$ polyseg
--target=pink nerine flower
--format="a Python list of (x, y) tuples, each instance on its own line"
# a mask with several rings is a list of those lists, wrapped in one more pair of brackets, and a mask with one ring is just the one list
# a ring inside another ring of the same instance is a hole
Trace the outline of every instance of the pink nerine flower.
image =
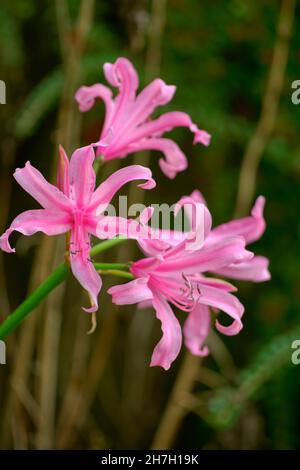
[[(258, 240), (264, 233), (266, 226), (263, 214), (265, 199), (263, 196), (259, 196), (256, 201), (251, 211), (251, 215), (246, 217), (228, 222), (220, 225), (212, 229), (206, 240), (206, 244), (212, 244), (226, 236), (242, 236), (245, 240), (246, 246)], [(245, 262), (231, 265), (218, 269), (215, 273), (222, 276), (238, 280), (247, 280), (255, 282), (261, 282), (270, 280), (270, 273), (268, 269), (269, 261), (265, 256), (254, 256), (253, 258)], [(190, 196), (186, 196), (181, 199), (178, 204), (179, 206), (188, 207), (195, 203), (197, 204), (201, 203), (206, 204), (202, 195), (199, 191), (195, 190)]]
[[(95, 157), (93, 147), (88, 146), (76, 150), (69, 161), (63, 149), (60, 147), (60, 162), (58, 174), (57, 187), (47, 182), (39, 171), (33, 167), (28, 161), (24, 168), (15, 170), (14, 177), (23, 189), (39, 202), (43, 209), (31, 210), (25, 212), (16, 217), (9, 228), (0, 238), (0, 248), (7, 252), (14, 252), (9, 243), (9, 236), (14, 230), (26, 235), (31, 235), (39, 231), (49, 235), (55, 235), (70, 232), (70, 261), (72, 272), (82, 286), (89, 294), (92, 306), (84, 311), (93, 312), (98, 309), (97, 297), (101, 288), (101, 279), (89, 257), (90, 249), (90, 234), (99, 236), (99, 222), (103, 223), (105, 216), (101, 215), (117, 191), (125, 184), (131, 181), (143, 179), (147, 181), (139, 186), (145, 189), (149, 189), (155, 186), (150, 169), (141, 166), (133, 165), (122, 169), (114, 173), (95, 190), (95, 173), (92, 166)], [(131, 232), (125, 228), (138, 222), (131, 220), (117, 218), (115, 225), (116, 231), (113, 235), (124, 234)], [(110, 234), (100, 233), (102, 239), (112, 235)]]
[(114, 64), (104, 63), (104, 74), (106, 79), (111, 86), (118, 88), (119, 92), (114, 99), (111, 90), (102, 84), (80, 87), (75, 96), (81, 111), (85, 112), (92, 108), (96, 98), (103, 99), (106, 109), (105, 119), (99, 141), (97, 155), (103, 155), (105, 160), (125, 157), (130, 153), (145, 150), (158, 150), (165, 154), (165, 159), (160, 159), (159, 164), (163, 172), (170, 178), (174, 178), (178, 172), (185, 170), (187, 166), (187, 159), (175, 142), (161, 136), (166, 132), (178, 126), (188, 127), (194, 134), (194, 144), (201, 143), (206, 146), (210, 144), (210, 136), (206, 131), (198, 129), (187, 113), (181, 112), (169, 112), (153, 120), (149, 120), (150, 116), (157, 107), (168, 103), (173, 97), (176, 87), (171, 85), (167, 85), (160, 79), (155, 79), (136, 96), (139, 82), (137, 73), (130, 61), (125, 58), (118, 58)]
[[(224, 326), (216, 319), (216, 327), (219, 332), (228, 335), (235, 335), (241, 330), (244, 307), (232, 293), (237, 289), (224, 280), (208, 277), (206, 273), (215, 273), (241, 279), (260, 281), (269, 279), (268, 262), (265, 258), (255, 256), (245, 249), (245, 244), (255, 240), (264, 232), (265, 224), (262, 214), (264, 199), (258, 198), (250, 217), (230, 222), (209, 231), (206, 227), (204, 243), (197, 250), (189, 251), (187, 242), (181, 241), (175, 246), (162, 249), (159, 244), (155, 245), (143, 242), (142, 248), (147, 254), (148, 248), (151, 255), (132, 264), (131, 269), (136, 279), (124, 285), (111, 287), (108, 292), (112, 295), (113, 302), (119, 305), (138, 303), (142, 305), (151, 303), (156, 311), (157, 318), (161, 321), (163, 336), (155, 348), (152, 357), (151, 366), (159, 365), (167, 370), (180, 351), (182, 339), (181, 327), (170, 306), (172, 304), (188, 314), (183, 329), (185, 344), (194, 355), (205, 356), (210, 352), (204, 344), (210, 329), (211, 318), (210, 307), (227, 313), (233, 320), (232, 325)], [(191, 202), (203, 200), (199, 192), (194, 192), (191, 197), (184, 197), (178, 204), (191, 207)]]

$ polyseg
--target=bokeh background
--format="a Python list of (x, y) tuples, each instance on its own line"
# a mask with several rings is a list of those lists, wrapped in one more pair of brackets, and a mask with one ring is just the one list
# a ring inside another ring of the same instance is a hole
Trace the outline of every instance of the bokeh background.
[[(212, 334), (209, 340), (211, 356), (201, 361), (183, 351), (169, 372), (149, 367), (151, 353), (160, 335), (160, 325), (151, 310), (139, 311), (132, 307), (114, 308), (105, 290), (119, 279), (106, 279), (101, 295), (97, 331), (91, 336), (85, 335), (90, 326), (88, 316), (80, 309), (86, 295), (71, 277), (50, 295), (7, 340), (7, 365), (0, 368), (0, 449), (72, 448), (77, 449), (135, 449), (158, 448), (193, 449), (300, 449), (300, 367), (291, 363), (291, 342), (300, 338), (299, 222), (298, 207), (300, 196), (300, 107), (291, 103), (291, 82), (300, 78), (300, 9), (294, 0), (214, 0), (96, 0), (0, 0), (0, 78), (7, 84), (7, 105), (0, 105), (0, 227), (1, 233), (18, 212), (36, 207), (35, 202), (18, 187), (12, 177), (13, 168), (23, 166), (27, 159), (51, 179), (55, 173), (58, 141), (70, 152), (79, 145), (94, 141), (101, 127), (104, 109), (101, 103), (84, 116), (78, 112), (72, 96), (79, 85), (103, 81), (102, 64), (123, 55), (131, 59), (137, 67), (143, 85), (158, 76), (177, 87), (177, 92), (168, 109), (187, 111), (197, 123), (213, 135), (211, 147), (192, 146), (192, 136), (184, 128), (171, 133), (189, 157), (189, 169), (170, 182), (159, 170), (155, 152), (112, 162), (102, 170), (104, 176), (133, 161), (149, 164), (158, 183), (157, 189), (146, 195), (147, 202), (173, 202), (197, 188), (204, 193), (216, 225), (240, 213), (248, 213), (256, 195), (265, 194), (267, 201), (266, 210), (267, 230), (262, 239), (253, 246), (256, 252), (269, 257), (272, 280), (265, 284), (238, 283), (240, 299), (245, 306), (244, 329), (236, 338)], [(0, 320), (4, 319), (61, 261), (64, 247), (57, 240), (38, 235), (33, 237), (15, 236), (17, 255), (0, 254)], [(125, 246), (105, 254), (104, 261), (136, 259), (139, 254), (130, 242)], [(129, 195), (132, 201), (140, 200), (141, 194), (130, 188)], [(254, 179), (253, 192), (245, 187)]]

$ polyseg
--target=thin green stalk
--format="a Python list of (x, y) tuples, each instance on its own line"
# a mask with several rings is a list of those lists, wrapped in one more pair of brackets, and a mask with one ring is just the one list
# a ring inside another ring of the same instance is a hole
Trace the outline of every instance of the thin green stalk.
[(106, 240), (96, 245), (91, 249), (90, 254), (91, 257), (98, 255), (100, 253), (118, 245), (124, 242), (127, 239), (124, 237), (121, 237), (113, 239), (107, 240)]
[[(5, 321), (0, 324), (0, 340), (4, 339), (9, 334), (18, 327), (21, 322), (25, 319), (27, 315), (31, 313), (47, 296), (52, 291), (61, 283), (65, 280), (69, 272), (68, 267), (64, 264), (60, 264), (49, 276), (31, 295), (8, 316)], [(125, 241), (127, 238), (119, 238), (117, 239), (107, 240), (95, 246), (91, 250), (91, 256), (94, 256)], [(96, 269), (99, 270), (113, 270), (112, 271), (124, 268), (124, 269), (128, 268), (128, 265), (123, 263), (96, 263)]]
[(133, 280), (134, 278), (134, 277), (130, 272), (117, 269), (106, 269), (108, 270), (97, 269), (97, 266), (96, 268), (100, 274), (105, 275), (109, 275), (116, 276), (128, 279), (129, 280)]
[(94, 263), (93, 263), (96, 270), (100, 271), (101, 270), (106, 270), (104, 271), (111, 270), (126, 270), (129, 268), (129, 264), (127, 263), (100, 263), (96, 262)]

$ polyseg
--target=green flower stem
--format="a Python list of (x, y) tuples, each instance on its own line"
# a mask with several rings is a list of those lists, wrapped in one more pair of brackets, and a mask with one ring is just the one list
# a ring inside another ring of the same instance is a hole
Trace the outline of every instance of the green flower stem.
[[(38, 288), (20, 305), (12, 312), (0, 326), (0, 340), (2, 340), (9, 334), (18, 327), (18, 326), (25, 318), (29, 314), (49, 295), (49, 293), (65, 280), (70, 270), (65, 264), (62, 264), (54, 270), (44, 282), (42, 282)], [(94, 246), (91, 250), (91, 256), (94, 256), (125, 241), (127, 238), (118, 238), (116, 239), (108, 240)], [(114, 263), (96, 263), (96, 269), (104, 271), (108, 270), (112, 271), (123, 272), (117, 270), (128, 268), (128, 264)]]
[(121, 237), (113, 239), (107, 240), (106, 240), (96, 245), (91, 249), (90, 254), (91, 257), (95, 256), (102, 252), (107, 250), (120, 244), (127, 240), (126, 237)]
[(129, 272), (117, 269), (110, 269), (104, 270), (100, 268), (99, 270), (97, 267), (98, 266), (95, 266), (99, 273), (103, 275), (109, 275), (116, 276), (128, 279), (129, 280), (133, 280), (134, 278), (134, 276)]

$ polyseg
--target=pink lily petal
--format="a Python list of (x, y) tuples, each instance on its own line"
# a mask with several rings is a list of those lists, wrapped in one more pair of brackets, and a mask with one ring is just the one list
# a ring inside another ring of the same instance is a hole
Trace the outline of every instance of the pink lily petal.
[[(152, 189), (156, 184), (152, 177), (152, 172), (148, 168), (138, 165), (133, 165), (121, 169), (115, 172), (109, 177), (97, 188), (92, 197), (89, 206), (89, 210), (97, 210), (98, 214), (104, 211), (107, 205), (122, 186), (129, 182), (141, 179), (147, 180), (146, 183), (139, 184), (138, 187), (145, 189)], [(100, 212), (97, 209), (100, 205)]]
[(193, 217), (194, 213), (193, 208), (195, 205), (197, 208), (197, 204), (202, 204), (207, 207), (206, 201), (202, 195), (199, 190), (194, 190), (191, 194), (190, 196), (183, 196), (176, 204), (179, 208), (183, 208), (186, 215), (191, 225), (192, 225)]
[(160, 366), (166, 370), (170, 368), (171, 364), (176, 358), (180, 352), (182, 341), (182, 334), (180, 325), (167, 301), (158, 293), (153, 294), (153, 305), (155, 309), (157, 318), (161, 321), (161, 326), (163, 334), (161, 339), (154, 349), (151, 360), (151, 366)]
[(212, 225), (212, 217), (206, 205), (201, 202), (197, 202), (191, 197), (181, 198), (176, 204), (175, 209), (175, 214), (177, 214), (182, 207), (189, 220), (190, 226), (190, 232), (187, 236), (188, 240), (195, 239), (196, 235), (198, 240), (205, 240), (210, 232)]
[(164, 174), (171, 179), (175, 177), (178, 172), (184, 171), (187, 167), (187, 160), (185, 156), (181, 150), (175, 142), (169, 139), (161, 138), (149, 138), (131, 144), (125, 148), (125, 152), (123, 156), (125, 156), (129, 153), (147, 150), (155, 150), (160, 151), (164, 154), (166, 159), (160, 159), (159, 162), (160, 167)]
[(98, 238), (103, 240), (108, 239), (114, 238), (118, 236), (124, 236), (130, 239), (134, 239), (138, 240), (147, 238), (148, 234), (148, 230), (136, 220), (123, 218), (124, 217), (107, 216), (97, 218), (97, 223), (95, 233), (92, 229), (90, 224), (89, 227), (90, 233), (95, 234)]
[(237, 264), (233, 264), (222, 268), (217, 271), (220, 275), (239, 280), (246, 280), (256, 282), (262, 282), (267, 281), (271, 279), (271, 275), (268, 268), (269, 264), (269, 260), (265, 257), (261, 256), (256, 256), (248, 262), (244, 262)]
[(90, 244), (88, 233), (80, 226), (76, 226), (71, 232), (70, 248), (70, 255), (71, 269), (75, 277), (81, 285), (88, 293), (92, 304), (90, 308), (84, 308), (82, 309), (89, 313), (94, 312), (98, 310), (98, 302), (97, 298), (102, 286), (102, 281), (93, 264), (89, 258)]
[(95, 185), (95, 173), (92, 166), (95, 158), (93, 147), (91, 145), (76, 150), (73, 154), (70, 161), (70, 188), (74, 199), (78, 208), (84, 207), (88, 205), (93, 194)]
[(112, 91), (107, 87), (101, 84), (95, 84), (91, 86), (82, 86), (76, 91), (75, 98), (79, 106), (80, 112), (86, 112), (90, 110), (94, 106), (96, 98), (102, 99), (106, 106), (106, 111), (109, 111), (109, 109), (112, 105)]
[(217, 319), (216, 323), (216, 328), (222, 333), (226, 335), (235, 335), (239, 333), (243, 326), (241, 319), (244, 312), (244, 307), (235, 296), (223, 290), (202, 284), (199, 283), (200, 289), (200, 294), (199, 301), (201, 303), (223, 311), (229, 315), (233, 319), (233, 323), (229, 326), (222, 326)]
[(191, 279), (196, 282), (200, 282), (203, 285), (211, 286), (212, 287), (223, 290), (227, 292), (236, 292), (237, 288), (229, 282), (222, 279), (213, 278), (205, 277), (202, 275), (191, 275), (190, 278)]
[[(213, 272), (220, 268), (236, 262), (240, 262), (248, 260), (253, 257), (254, 254), (245, 249), (245, 240), (241, 237), (228, 237), (215, 243), (212, 245), (203, 246), (203, 248), (198, 251), (192, 252), (183, 251), (181, 256), (173, 260), (171, 259), (166, 260), (164, 264), (160, 267), (161, 272), (169, 272), (175, 270), (189, 274), (208, 271)], [(180, 250), (181, 246), (176, 249)]]
[(59, 160), (58, 164), (57, 181), (57, 186), (61, 192), (65, 194), (68, 198), (69, 196), (69, 188), (70, 184), (69, 175), (69, 160), (67, 156), (65, 151), (62, 146), (59, 146)]
[[(175, 111), (173, 112), (169, 112), (162, 115), (156, 119), (145, 123), (141, 125), (133, 131), (129, 138), (128, 143), (143, 139), (150, 135), (153, 136), (160, 136), (164, 133), (172, 130), (177, 127), (186, 127), (190, 129), (194, 134), (194, 144), (201, 143), (207, 147), (210, 143), (210, 135), (205, 131), (199, 129), (192, 121), (190, 117), (187, 113)], [(153, 109), (152, 109), (150, 114), (152, 113)], [(153, 106), (156, 107), (157, 105)]]
[(14, 176), (16, 180), (24, 190), (28, 193), (46, 209), (54, 209), (60, 211), (67, 211), (70, 206), (69, 199), (55, 186), (47, 182), (40, 172), (38, 170), (31, 166), (30, 162), (27, 162), (24, 168), (15, 170)]
[[(128, 111), (129, 111), (127, 118), (122, 124), (118, 131), (118, 136), (120, 136), (120, 140), (117, 145), (120, 146), (129, 139), (124, 137), (133, 129), (140, 124), (144, 123), (146, 120), (152, 113), (156, 107), (167, 104), (173, 97), (176, 90), (175, 86), (166, 85), (164, 81), (160, 79), (156, 79), (143, 89), (136, 99), (134, 103)], [(129, 143), (132, 139), (130, 134)]]
[(122, 285), (114, 286), (110, 288), (107, 292), (112, 296), (112, 302), (117, 305), (129, 305), (142, 302), (151, 300), (153, 296), (151, 291), (148, 286), (148, 278), (140, 278), (129, 282)]
[(244, 237), (247, 244), (251, 243), (257, 240), (261, 237), (265, 230), (266, 224), (263, 215), (263, 211), (265, 203), (265, 199), (263, 196), (259, 196), (256, 201), (254, 206), (251, 212), (251, 216), (246, 217), (223, 224), (213, 229), (210, 237), (214, 240), (219, 237), (228, 236), (232, 236), (239, 235)]
[(103, 100), (105, 107), (105, 117), (101, 136), (104, 136), (109, 128), (115, 107), (114, 102), (112, 98), (112, 91), (107, 87), (101, 84), (95, 84), (91, 86), (83, 86), (78, 89), (75, 95), (75, 98), (79, 106), (80, 112), (86, 112), (94, 106), (96, 98)]
[(9, 228), (6, 231), (0, 238), (0, 249), (8, 253), (16, 251), (12, 249), (9, 243), (9, 236), (14, 231), (18, 231), (24, 235), (28, 236), (40, 231), (48, 235), (56, 235), (67, 232), (71, 227), (71, 218), (65, 213), (58, 212), (42, 209), (37, 210), (31, 210), (24, 212), (16, 217)]
[(113, 117), (111, 121), (112, 126), (119, 118), (122, 119), (124, 111), (125, 111), (127, 106), (131, 104), (135, 98), (138, 85), (138, 76), (131, 62), (125, 58), (120, 57), (114, 64), (109, 63), (105, 63), (103, 69), (106, 80), (113, 86), (119, 88), (119, 94), (115, 103), (115, 109)]
[(205, 305), (198, 303), (194, 309), (189, 313), (183, 329), (185, 344), (191, 353), (197, 356), (204, 357), (209, 354), (209, 348), (203, 345), (209, 333), (210, 327), (210, 315), (209, 308)]

